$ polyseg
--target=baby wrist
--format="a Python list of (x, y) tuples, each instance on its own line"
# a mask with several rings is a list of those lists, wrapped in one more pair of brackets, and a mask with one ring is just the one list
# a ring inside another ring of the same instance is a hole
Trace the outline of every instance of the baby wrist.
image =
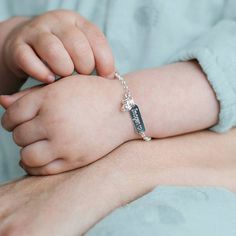
[(145, 132), (146, 131), (145, 126), (140, 110), (138, 106), (134, 101), (134, 99), (132, 96), (126, 81), (124, 77), (122, 77), (117, 71), (115, 74), (115, 79), (118, 79), (121, 83), (123, 87), (123, 94), (121, 110), (122, 112), (126, 112), (128, 111), (130, 115), (134, 128), (135, 132), (141, 136), (144, 141), (150, 141), (151, 139), (151, 137), (147, 136)]

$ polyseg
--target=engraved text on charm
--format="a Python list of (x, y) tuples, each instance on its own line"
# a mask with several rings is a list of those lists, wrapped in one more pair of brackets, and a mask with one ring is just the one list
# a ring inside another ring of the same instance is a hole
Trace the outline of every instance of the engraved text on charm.
[(141, 114), (137, 105), (135, 104), (136, 105), (132, 106), (131, 110), (129, 112), (134, 125), (134, 127), (137, 133), (143, 133), (145, 132), (145, 128), (144, 123), (142, 119)]

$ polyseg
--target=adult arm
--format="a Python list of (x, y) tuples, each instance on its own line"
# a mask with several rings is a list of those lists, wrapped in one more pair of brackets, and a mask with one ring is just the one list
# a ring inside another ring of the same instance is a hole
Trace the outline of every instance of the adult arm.
[(206, 131), (187, 135), (154, 141), (147, 143), (140, 141), (132, 141), (121, 146), (102, 159), (84, 168), (54, 176), (42, 177), (28, 177), (1, 187), (0, 192), (0, 235), (26, 235), (75, 235), (82, 234), (116, 208), (128, 203), (151, 190), (157, 185), (222, 186), (228, 188), (232, 191), (236, 191), (235, 179), (236, 175), (236, 129), (226, 134), (220, 135)]

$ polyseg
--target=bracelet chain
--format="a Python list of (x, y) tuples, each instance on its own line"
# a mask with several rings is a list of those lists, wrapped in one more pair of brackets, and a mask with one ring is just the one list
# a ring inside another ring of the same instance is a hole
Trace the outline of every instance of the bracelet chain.
[(115, 72), (115, 78), (121, 81), (123, 87), (124, 93), (122, 101), (121, 111), (125, 112), (129, 111), (132, 120), (134, 125), (135, 131), (142, 137), (144, 141), (150, 141), (151, 139), (151, 137), (146, 136), (145, 132), (145, 128), (140, 111), (138, 107), (135, 103), (128, 86), (127, 83), (123, 77), (117, 72)]

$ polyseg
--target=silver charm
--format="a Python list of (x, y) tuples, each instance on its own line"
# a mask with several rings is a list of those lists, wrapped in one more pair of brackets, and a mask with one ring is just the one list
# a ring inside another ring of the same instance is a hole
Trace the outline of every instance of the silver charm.
[(116, 72), (115, 74), (115, 78), (117, 78), (122, 83), (124, 91), (123, 99), (122, 100), (121, 111), (125, 112), (129, 111), (134, 127), (135, 131), (142, 137), (144, 141), (150, 141), (151, 139), (151, 137), (146, 136), (145, 133), (145, 127), (139, 108), (135, 103), (127, 84), (125, 80), (120, 74)]

